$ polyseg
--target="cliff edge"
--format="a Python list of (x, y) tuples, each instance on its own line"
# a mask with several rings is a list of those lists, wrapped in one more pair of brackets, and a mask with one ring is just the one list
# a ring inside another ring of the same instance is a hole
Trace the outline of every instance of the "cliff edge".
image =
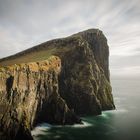
[(107, 44), (107, 40), (102, 31), (95, 29), (91, 29), (75, 34), (66, 38), (57, 39), (49, 41), (17, 54), (0, 60), (0, 130), (0, 139), (5, 140), (32, 139), (30, 131), (37, 123), (46, 122), (53, 124), (68, 124), (81, 123), (81, 119), (76, 116), (89, 115), (96, 115), (101, 114), (101, 111), (113, 109), (115, 108), (112, 95), (109, 72), (109, 49)]

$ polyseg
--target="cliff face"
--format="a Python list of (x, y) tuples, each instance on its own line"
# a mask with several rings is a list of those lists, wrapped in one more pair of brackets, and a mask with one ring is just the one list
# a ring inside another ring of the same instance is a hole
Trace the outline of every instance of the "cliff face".
[(30, 133), (30, 129), (37, 123), (45, 122), (46, 121), (52, 123), (62, 124), (69, 123), (76, 123), (80, 122), (80, 121), (73, 112), (70, 111), (66, 103), (60, 96), (58, 93), (58, 76), (60, 72), (61, 68), (61, 61), (58, 57), (52, 56), (49, 60), (36, 63), (31, 63), (23, 64), (0, 68), (0, 110), (0, 117), (1, 123), (0, 121), (1, 138), (6, 140), (15, 139), (19, 140), (20, 139), (32, 139)]
[(0, 136), (3, 140), (25, 139), (32, 139), (30, 132), (31, 128), (37, 124), (37, 123), (46, 122), (58, 124), (68, 124), (79, 123), (82, 121), (75, 115), (96, 115), (101, 114), (101, 110), (107, 110), (115, 108), (111, 91), (108, 65), (109, 65), (108, 59), (109, 55), (109, 51), (106, 38), (100, 30), (92, 29), (71, 36), (67, 38), (53, 40), (32, 48), (16, 55), (0, 60), (0, 71)]
[(72, 36), (74, 39), (70, 42), (74, 42), (73, 49), (62, 55), (62, 69), (60, 79), (60, 92), (61, 96), (65, 99), (69, 107), (74, 109), (74, 111), (78, 114), (100, 114), (102, 110), (114, 109), (113, 98), (111, 92), (110, 80), (109, 73), (109, 60), (108, 62), (109, 56), (109, 50), (106, 39), (102, 32), (98, 30), (87, 30), (89, 31), (79, 33)]

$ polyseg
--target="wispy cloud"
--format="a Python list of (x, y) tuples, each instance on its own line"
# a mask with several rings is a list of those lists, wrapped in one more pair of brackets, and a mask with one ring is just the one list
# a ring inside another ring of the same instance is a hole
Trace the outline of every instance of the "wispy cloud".
[[(140, 65), (139, 59), (140, 60), (140, 0), (132, 0), (134, 1), (126, 0), (76, 0), (40, 0), (42, 1), (34, 0), (0, 0), (0, 57), (4, 57), (26, 49), (35, 45), (54, 38), (59, 37), (63, 37), (82, 30), (90, 28), (98, 28), (102, 30), (108, 38), (108, 42), (110, 47), (110, 67), (113, 73), (119, 73), (119, 69), (123, 73), (124, 67), (128, 67), (124, 71), (128, 71), (130, 73), (129, 67), (133, 70), (133, 60), (136, 62), (135, 67)], [(123, 61), (119, 60), (123, 59)], [(137, 71), (139, 70), (135, 69)]]
[(116, 68), (114, 69), (112, 68), (113, 73), (111, 73), (112, 76), (116, 76), (119, 77), (117, 76), (121, 77), (119, 76), (125, 77), (129, 76), (130, 77), (137, 77), (138, 78), (139, 77), (140, 79), (140, 66), (128, 66), (130, 67)]

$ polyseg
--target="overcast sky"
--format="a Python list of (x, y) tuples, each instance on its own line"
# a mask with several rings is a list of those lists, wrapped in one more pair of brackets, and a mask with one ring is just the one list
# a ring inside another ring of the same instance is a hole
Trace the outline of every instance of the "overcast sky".
[(92, 28), (98, 28), (103, 31), (107, 38), (110, 49), (110, 69), (112, 75), (140, 75), (140, 0), (0, 0), (0, 58), (13, 54), (48, 40), (50, 39), (62, 37), (87, 29)]

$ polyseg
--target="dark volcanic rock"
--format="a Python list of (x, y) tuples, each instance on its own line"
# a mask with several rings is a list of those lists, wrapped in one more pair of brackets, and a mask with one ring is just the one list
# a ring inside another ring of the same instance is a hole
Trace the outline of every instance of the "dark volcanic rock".
[(107, 110), (115, 108), (113, 101), (112, 92), (110, 84), (109, 69), (109, 51), (106, 38), (100, 30), (96, 29), (89, 29), (91, 30), (84, 31), (66, 38), (53, 40), (39, 45), (18, 54), (0, 60), (0, 121), (0, 139), (5, 140), (27, 139), (31, 140), (32, 138), (30, 131), (37, 123), (46, 122), (53, 124), (68, 124), (81, 123), (80, 118), (76, 115), (100, 115), (102, 110)]

